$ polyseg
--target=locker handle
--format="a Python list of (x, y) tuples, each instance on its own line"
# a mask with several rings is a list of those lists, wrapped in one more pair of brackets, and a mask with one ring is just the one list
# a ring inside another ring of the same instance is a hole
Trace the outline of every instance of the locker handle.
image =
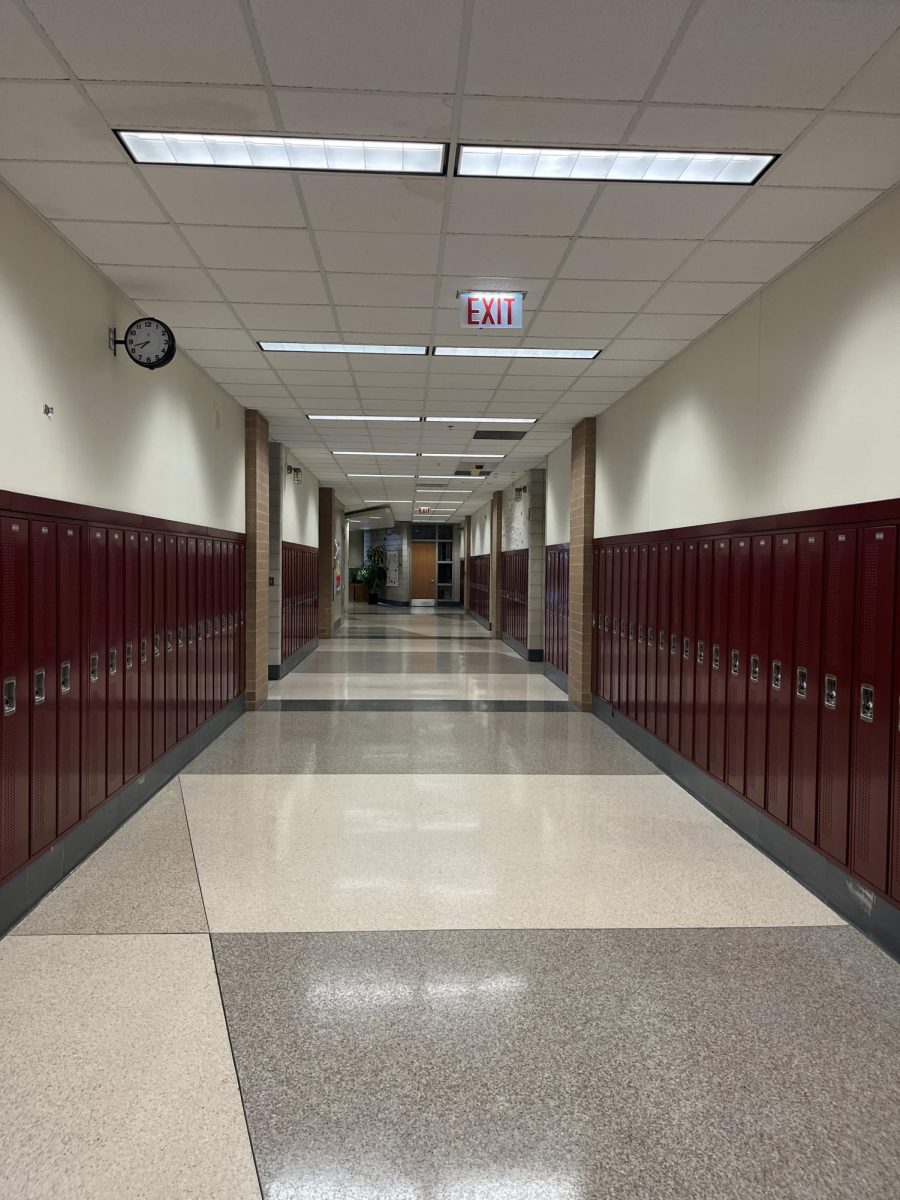
[(730, 667), (732, 676), (739, 676), (740, 672), (740, 650), (732, 649), (730, 657), (731, 664)]
[(126, 671), (132, 670), (134, 665), (133, 650), (133, 642), (127, 642), (125, 648), (125, 661)]
[(91, 684), (99, 681), (99, 653), (95, 652), (90, 654), (90, 671), (89, 676)]
[(16, 681), (15, 677), (10, 677), (3, 681), (3, 715), (8, 716), (13, 715), (16, 710)]
[(798, 667), (796, 675), (796, 693), (797, 697), (803, 699), (807, 698), (808, 690), (808, 673), (806, 668)]
[(194, 626), (189, 624), (188, 629), (188, 646), (193, 645), (194, 641)]
[(596, 628), (597, 626), (597, 618), (596, 614), (592, 614), (592, 628)]
[(34, 672), (34, 705), (44, 704), (46, 698), (46, 673), (45, 669), (39, 669)]
[(618, 636), (618, 618), (613, 617), (613, 627), (612, 631), (614, 636)]
[(837, 680), (835, 675), (825, 675), (825, 681), (824, 704), (827, 709), (834, 710), (837, 708)]
[(750, 658), (750, 682), (755, 683), (759, 683), (760, 671), (760, 661), (759, 656), (754, 654)]
[(665, 633), (663, 630), (659, 630), (658, 635), (658, 640), (657, 645), (658, 651), (663, 652), (665, 651)]
[(185, 644), (184, 637), (184, 627), (178, 627), (177, 634), (177, 642), (178, 648), (183, 648)]
[(116, 648), (110, 648), (109, 653), (109, 673), (111, 677), (117, 674), (117, 665), (118, 661)]
[(60, 670), (60, 690), (61, 694), (66, 694), (70, 692), (71, 688), (71, 665), (69, 661), (61, 663)]
[(166, 631), (166, 652), (169, 653), (173, 652), (174, 648), (174, 636), (173, 631)]
[(635, 627), (634, 622), (630, 622), (628, 628), (628, 636), (629, 640), (634, 641), (635, 635)]
[(642, 624), (638, 624), (637, 636), (638, 644), (643, 646), (644, 642), (644, 629)]
[(705, 640), (698, 640), (696, 644), (696, 657), (698, 665), (702, 665), (705, 661)]
[(627, 628), (626, 623), (623, 618), (620, 622), (619, 634), (621, 639), (625, 639), (627, 636)]
[(140, 642), (140, 659), (141, 663), (146, 663), (148, 660), (148, 638), (142, 638)]
[(874, 687), (867, 685), (861, 685), (860, 690), (860, 719), (870, 723), (874, 721)]
[(673, 656), (677, 655), (678, 651), (678, 637), (676, 633), (672, 633), (670, 639), (670, 652)]
[(691, 642), (689, 637), (685, 636), (683, 639), (683, 646), (682, 651), (684, 660), (689, 660), (691, 656)]
[(773, 690), (780, 690), (782, 681), (782, 666), (781, 662), (777, 660), (773, 660), (772, 665), (772, 672), (771, 685)]
[[(610, 628), (610, 619), (608, 615), (604, 615), (604, 631), (608, 632)], [(243, 613), (240, 620), (243, 625)]]
[(712, 668), (715, 670), (719, 670), (720, 666), (720, 647), (718, 644), (714, 644), (712, 648)]
[(648, 625), (647, 632), (647, 644), (648, 648), (655, 645), (655, 634), (654, 627)]

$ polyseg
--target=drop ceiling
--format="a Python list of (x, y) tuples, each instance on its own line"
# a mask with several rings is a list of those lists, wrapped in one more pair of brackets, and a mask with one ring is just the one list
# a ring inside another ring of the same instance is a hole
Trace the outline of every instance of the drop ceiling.
[[(173, 325), (180, 348), (242, 405), (262, 410), (277, 438), (350, 509), (388, 500), (397, 518), (408, 513), (418, 487), (454, 489), (454, 520), (472, 511), (559, 445), (582, 417), (600, 413), (900, 179), (900, 0), (504, 0), (160, 0), (151, 6), (131, 0), (0, 0), (0, 176), (138, 305)], [(132, 164), (112, 128), (446, 141), (453, 164), (460, 139), (472, 143), (775, 152), (782, 156), (754, 187), (328, 174)], [(603, 348), (595, 362), (261, 353), (256, 340), (465, 345), (485, 338), (460, 332), (456, 292), (481, 287), (525, 290), (526, 326), (522, 332), (486, 335), (516, 346)], [(307, 413), (538, 418), (518, 442), (475, 439), (477, 424), (309, 423)], [(441, 453), (444, 458), (335, 459), (331, 450), (382, 450)], [(448, 476), (444, 479), (351, 479), (364, 461), (376, 472)], [(495, 449), (506, 458), (485, 461), (488, 477), (473, 476), (462, 454)]]

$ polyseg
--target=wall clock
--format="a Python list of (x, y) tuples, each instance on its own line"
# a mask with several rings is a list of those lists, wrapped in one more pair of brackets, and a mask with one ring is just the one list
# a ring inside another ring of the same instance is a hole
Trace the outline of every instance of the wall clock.
[(140, 366), (153, 370), (164, 366), (171, 362), (176, 352), (176, 342), (172, 330), (161, 320), (154, 318), (140, 318), (129, 325), (125, 332), (123, 343), (130, 358)]

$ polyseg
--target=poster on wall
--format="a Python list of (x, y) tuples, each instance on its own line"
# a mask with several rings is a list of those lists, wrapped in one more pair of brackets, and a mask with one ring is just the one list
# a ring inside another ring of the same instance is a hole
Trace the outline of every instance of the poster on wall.
[(399, 587), (399, 582), (400, 554), (399, 550), (388, 550), (386, 556), (386, 586), (389, 588), (395, 588)]

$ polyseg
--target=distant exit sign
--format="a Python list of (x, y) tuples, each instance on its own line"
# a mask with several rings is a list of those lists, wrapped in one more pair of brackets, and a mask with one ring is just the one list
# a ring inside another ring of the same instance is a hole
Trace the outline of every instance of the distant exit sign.
[(496, 329), (523, 329), (524, 292), (476, 292), (459, 292), (460, 316), (461, 328)]
[(431, 507), (427, 506), (418, 506), (415, 513), (419, 516), (425, 516), (430, 515), (431, 511)]

